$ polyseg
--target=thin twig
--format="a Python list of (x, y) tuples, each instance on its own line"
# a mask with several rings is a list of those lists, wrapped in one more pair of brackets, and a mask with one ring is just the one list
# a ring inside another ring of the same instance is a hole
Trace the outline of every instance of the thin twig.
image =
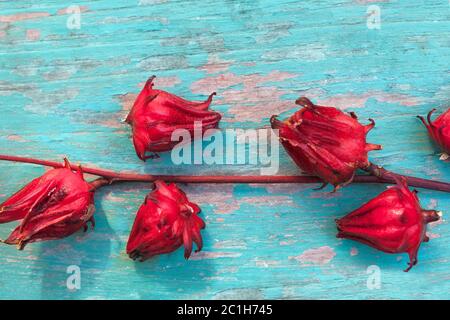
[[(268, 183), (276, 184), (281, 183), (322, 183), (320, 178), (313, 176), (302, 176), (290, 175), (292, 176), (264, 175), (257, 176), (251, 175), (240, 175), (236, 176), (230, 175), (213, 175), (215, 176), (205, 175), (200, 176), (192, 175), (157, 175), (117, 172), (113, 171), (82, 166), (83, 172), (105, 178), (107, 181), (102, 181), (102, 185), (115, 182), (124, 181), (147, 182), (153, 182), (157, 180), (162, 180), (166, 182), (185, 183)], [(372, 164), (367, 170), (372, 175), (356, 175), (353, 182), (358, 183), (383, 183), (394, 184), (396, 182), (392, 175), (396, 175), (381, 168)], [(450, 184), (448, 183), (405, 176), (410, 186), (450, 192)], [(26, 157), (4, 155), (0, 155), (0, 160), (35, 164), (57, 168), (64, 167), (63, 163)], [(76, 170), (79, 165), (71, 165), (72, 169)]]

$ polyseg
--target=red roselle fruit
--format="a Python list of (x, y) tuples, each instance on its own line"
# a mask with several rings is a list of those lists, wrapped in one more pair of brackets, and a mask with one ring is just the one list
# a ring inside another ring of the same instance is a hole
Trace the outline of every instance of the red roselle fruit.
[(88, 221), (94, 226), (94, 193), (96, 182), (90, 184), (84, 180), (81, 167), (77, 172), (71, 171), (69, 162), (65, 158), (65, 167), (51, 170), (42, 176), (32, 181), (0, 205), (0, 224), (17, 220), (22, 220), (19, 226), (15, 228), (8, 238), (2, 242), (9, 244), (16, 244), (21, 251), (27, 244), (32, 242), (57, 239), (69, 236), (83, 227), (86, 232)]
[(415, 191), (410, 191), (404, 179), (397, 180), (397, 185), (389, 188), (373, 199), (359, 208), (340, 219), (336, 220), (338, 231), (337, 237), (351, 239), (365, 244), (382, 251), (389, 253), (408, 253), (410, 260), (408, 268), (404, 271), (409, 271), (417, 262), (417, 256), (419, 248), (422, 242), (428, 242), (429, 238), (426, 234), (426, 227), (428, 223), (440, 220), (440, 212), (433, 210), (426, 210), (422, 209)]
[(147, 197), (137, 213), (127, 245), (127, 253), (131, 259), (143, 261), (156, 255), (167, 253), (174, 251), (182, 245), (184, 245), (184, 257), (188, 260), (192, 251), (193, 241), (197, 246), (196, 253), (202, 249), (202, 238), (199, 230), (206, 228), (203, 220), (198, 216), (200, 209), (196, 204), (189, 201), (185, 193), (174, 184), (167, 184), (159, 180), (155, 182), (155, 188)]
[(187, 129), (193, 136), (194, 130), (194, 124), (197, 123), (203, 132), (208, 129), (217, 127), (221, 117), (219, 113), (208, 110), (215, 92), (211, 94), (207, 100), (203, 102), (191, 102), (165, 91), (153, 89), (153, 81), (156, 76), (152, 76), (148, 80), (136, 100), (125, 121), (132, 126), (132, 131), (134, 147), (139, 158), (144, 161), (149, 158), (154, 158), (155, 154), (146, 157), (146, 152), (161, 152), (171, 150), (179, 141), (171, 141), (172, 132), (177, 129)]
[(302, 97), (296, 100), (296, 104), (303, 107), (285, 121), (279, 121), (276, 116), (272, 116), (271, 123), (273, 129), (279, 129), (279, 137), (282, 144), (288, 153), (299, 167), (306, 173), (316, 175), (324, 181), (323, 187), (330, 182), (336, 189), (351, 182), (358, 168), (364, 169), (369, 166), (368, 151), (381, 149), (380, 145), (371, 144), (366, 142), (366, 135), (375, 125), (374, 121), (370, 119), (371, 123), (364, 126), (359, 123), (354, 113), (347, 114), (333, 107), (314, 105), (307, 97)]
[(428, 113), (426, 121), (422, 116), (417, 116), (423, 123), (426, 127), (432, 139), (439, 145), (443, 152), (444, 152), (448, 155), (443, 158), (447, 159), (450, 154), (450, 107), (447, 111), (442, 114), (436, 119), (433, 122), (431, 119), (432, 114), (437, 110), (433, 109)]

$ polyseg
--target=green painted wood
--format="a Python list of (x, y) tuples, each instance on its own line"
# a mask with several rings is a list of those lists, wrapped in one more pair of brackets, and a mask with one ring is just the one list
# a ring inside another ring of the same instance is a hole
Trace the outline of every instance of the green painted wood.
[[(144, 164), (136, 158), (129, 136), (129, 128), (121, 122), (140, 87), (150, 74), (157, 74), (157, 86), (190, 99), (203, 99), (212, 91), (218, 91), (212, 108), (223, 113), (222, 128), (258, 128), (267, 125), (271, 114), (287, 115), (295, 110), (294, 99), (303, 94), (320, 103), (334, 105), (357, 113), (362, 121), (370, 117), (377, 121), (376, 129), (369, 134), (369, 142), (383, 144), (384, 150), (370, 153), (372, 160), (398, 172), (447, 181), (450, 177), (449, 163), (441, 162), (424, 129), (415, 117), (435, 107), (442, 111), (449, 105), (450, 9), (448, 0), (398, 1), (338, 0), (332, 1), (183, 1), (167, 0), (62, 2), (62, 0), (30, 1), (0, 1), (0, 152), (59, 160), (66, 154), (73, 161), (111, 169), (144, 172), (195, 174), (217, 173), (238, 174), (259, 173), (258, 166), (172, 166), (169, 154)], [(103, 298), (150, 299), (262, 298), (413, 299), (448, 298), (450, 289), (450, 229), (446, 217), (450, 202), (447, 194), (422, 190), (419, 195), (424, 207), (444, 210), (444, 221), (430, 226), (431, 240), (421, 248), (418, 265), (408, 273), (403, 273), (407, 260), (406, 255), (388, 255), (350, 241), (336, 240), (334, 219), (354, 209), (383, 190), (383, 185), (352, 185), (335, 194), (312, 191), (311, 186), (287, 185), (182, 185), (189, 196), (201, 206), (206, 224), (203, 252), (186, 262), (180, 251), (142, 263), (134, 263), (125, 255), (125, 245), (136, 211), (150, 187), (141, 183), (102, 188), (96, 196), (96, 229), (63, 240), (29, 245), (22, 253), (7, 245), (0, 246), (0, 298), (97, 299)], [(4, 199), (45, 170), (38, 166), (0, 162), (0, 199)], [(70, 265), (80, 266), (81, 290), (69, 290), (66, 285)], [(367, 27), (367, 10), (372, 4), (381, 9), (381, 30)], [(67, 24), (73, 17), (64, 10), (72, 4), (81, 7), (81, 29), (68, 29)], [(367, 285), (371, 265), (379, 266), (382, 287), (374, 289)], [(297, 173), (297, 169), (282, 150), (279, 174)], [(0, 237), (4, 239), (15, 224), (0, 225)]]

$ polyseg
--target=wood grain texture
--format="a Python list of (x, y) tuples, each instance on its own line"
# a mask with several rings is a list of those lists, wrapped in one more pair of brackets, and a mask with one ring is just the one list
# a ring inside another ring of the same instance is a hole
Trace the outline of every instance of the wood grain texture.
[[(424, 128), (415, 117), (435, 107), (442, 111), (449, 106), (450, 8), (447, 0), (395, 1), (354, 0), (308, 1), (252, 1), (211, 0), (199, 2), (175, 0), (107, 1), (80, 1), (76, 3), (52, 0), (0, 1), (0, 151), (5, 153), (53, 159), (69, 156), (73, 161), (119, 170), (182, 174), (216, 172), (234, 174), (259, 173), (257, 166), (171, 166), (169, 154), (143, 164), (135, 155), (128, 126), (120, 122), (146, 78), (156, 73), (158, 86), (190, 99), (202, 99), (212, 91), (218, 91), (212, 107), (224, 114), (221, 128), (256, 128), (267, 125), (271, 114), (287, 115), (295, 109), (294, 99), (301, 95), (357, 113), (361, 119), (374, 118), (378, 124), (369, 136), (369, 142), (383, 144), (384, 150), (371, 153), (371, 159), (397, 172), (450, 181), (450, 164), (441, 161)], [(423, 190), (419, 194), (423, 207), (444, 210), (444, 221), (431, 226), (431, 241), (421, 247), (418, 266), (404, 274), (408, 256), (384, 254), (354, 242), (335, 239), (334, 219), (356, 208), (383, 190), (381, 185), (351, 185), (335, 194), (313, 191), (310, 186), (288, 185), (188, 185), (182, 187), (202, 208), (207, 227), (204, 233), (205, 250), (189, 261), (184, 260), (181, 250), (143, 263), (136, 263), (127, 258), (124, 249), (134, 216), (148, 189), (139, 183), (103, 188), (96, 196), (96, 229), (63, 240), (30, 245), (22, 253), (7, 245), (0, 246), (0, 298), (95, 299), (105, 298), (150, 299), (262, 298), (411, 299), (450, 298), (450, 228), (446, 216), (450, 203), (448, 194)], [(0, 199), (4, 199), (45, 170), (41, 167), (1, 162), (0, 167)], [(66, 288), (67, 268), (70, 264), (81, 267), (81, 289), (72, 291)], [(79, 5), (81, 9), (81, 29), (67, 29), (66, 6)], [(366, 11), (369, 4), (381, 7), (381, 29), (367, 29)], [(366, 269), (371, 264), (381, 269), (381, 289), (368, 290)], [(294, 173), (298, 170), (281, 149), (280, 175)], [(0, 225), (0, 237), (4, 239), (15, 224)]]

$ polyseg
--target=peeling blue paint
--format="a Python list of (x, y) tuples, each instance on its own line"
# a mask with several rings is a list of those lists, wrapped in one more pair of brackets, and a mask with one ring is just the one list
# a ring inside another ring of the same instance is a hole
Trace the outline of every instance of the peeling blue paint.
[[(158, 173), (200, 174), (219, 170), (231, 174), (259, 173), (258, 168), (230, 167), (170, 166), (170, 154), (164, 154), (160, 160), (143, 164), (137, 158), (129, 138), (129, 128), (119, 120), (126, 112), (118, 96), (139, 91), (138, 85), (152, 74), (162, 77), (177, 77), (181, 81), (169, 90), (190, 99), (204, 99), (204, 95), (191, 92), (195, 82), (231, 72), (240, 79), (253, 74), (265, 76), (275, 71), (293, 74), (292, 78), (256, 84), (255, 88), (273, 88), (282, 93), (276, 102), (265, 96), (250, 103), (251, 90), (244, 95), (243, 101), (220, 103), (228, 90), (246, 90), (242, 83), (219, 89), (213, 108), (225, 114), (222, 127), (259, 128), (269, 123), (234, 119), (235, 109), (258, 105), (264, 121), (275, 113), (289, 114), (296, 108), (294, 102), (274, 111), (274, 103), (291, 102), (304, 91), (315, 101), (332, 100), (343, 95), (348, 102), (362, 101), (355, 110), (362, 120), (371, 117), (377, 121), (376, 129), (369, 134), (369, 142), (383, 144), (385, 150), (371, 153), (372, 160), (398, 172), (448, 181), (450, 177), (449, 163), (442, 162), (415, 115), (424, 114), (433, 107), (443, 110), (449, 105), (450, 46), (449, 4), (445, 1), (370, 1), (381, 8), (381, 30), (369, 30), (366, 26), (366, 4), (355, 0), (305, 1), (205, 1), (200, 7), (188, 1), (155, 1), (150, 5), (119, 1), (81, 1), (76, 4), (89, 8), (81, 14), (81, 29), (70, 30), (66, 28), (67, 15), (58, 15), (57, 11), (73, 3), (34, 0), (2, 3), (0, 17), (35, 12), (48, 12), (49, 16), (0, 24), (0, 152), (58, 160), (67, 154), (72, 161), (92, 164), (111, 169)], [(450, 229), (446, 217), (450, 202), (446, 194), (422, 190), (419, 195), (424, 206), (435, 206), (444, 212), (444, 221), (430, 229), (437, 236), (421, 247), (418, 265), (408, 273), (403, 273), (407, 260), (405, 255), (388, 255), (350, 241), (336, 240), (334, 219), (354, 209), (384, 189), (381, 185), (352, 185), (333, 195), (300, 186), (271, 187), (258, 185), (207, 186), (208, 198), (201, 197), (206, 187), (184, 186), (185, 191), (200, 203), (207, 226), (204, 236), (204, 252), (226, 252), (217, 258), (185, 261), (181, 251), (138, 264), (127, 258), (124, 249), (134, 216), (148, 189), (138, 183), (105, 188), (96, 195), (96, 230), (57, 241), (29, 245), (22, 253), (6, 245), (1, 246), (0, 298), (92, 299), (106, 298), (153, 299), (258, 298), (414, 299), (449, 298), (450, 286)], [(41, 173), (45, 169), (30, 165), (0, 162), (1, 200)], [(291, 258), (324, 246), (330, 247), (336, 255), (324, 265), (302, 264)], [(81, 290), (71, 291), (66, 288), (67, 269), (71, 265), (81, 266)], [(381, 268), (381, 290), (368, 290), (366, 269), (371, 264)], [(213, 55), (228, 63), (218, 72), (210, 74), (203, 69)], [(281, 174), (298, 172), (291, 160), (282, 151)], [(31, 41), (25, 37), (29, 29), (40, 31), (39, 39)], [(0, 237), (5, 238), (14, 224), (0, 225)], [(109, 192), (125, 201), (110, 201)], [(214, 248), (216, 242), (229, 243), (225, 248)], [(220, 213), (220, 206), (227, 206), (227, 213)], [(351, 255), (352, 248), (357, 248), (357, 254)], [(276, 204), (286, 200), (288, 205)]]

